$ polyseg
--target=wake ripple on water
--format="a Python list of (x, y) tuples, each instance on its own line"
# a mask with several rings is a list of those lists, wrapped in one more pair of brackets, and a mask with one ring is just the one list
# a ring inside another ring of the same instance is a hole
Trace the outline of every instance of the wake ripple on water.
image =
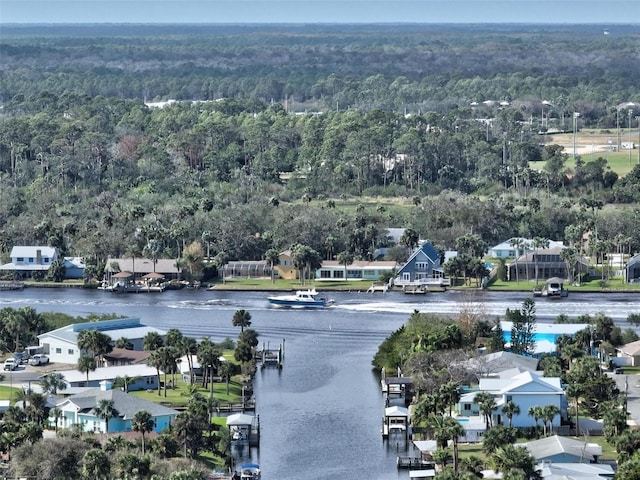
[[(423, 313), (430, 313), (448, 315), (457, 315), (466, 310), (484, 314), (492, 317), (504, 316), (507, 309), (520, 309), (523, 302), (503, 301), (479, 302), (464, 303), (448, 301), (426, 302), (380, 302), (344, 304), (337, 307), (346, 310), (356, 312), (372, 312), (405, 313), (409, 315), (415, 311)], [(536, 315), (541, 319), (554, 319), (559, 315), (563, 314), (573, 318), (582, 315), (595, 315), (601, 313), (608, 316), (617, 321), (626, 321), (629, 313), (640, 312), (640, 302), (627, 303), (623, 309), (620, 304), (604, 302), (585, 302), (566, 300), (555, 301), (545, 299), (536, 301)]]

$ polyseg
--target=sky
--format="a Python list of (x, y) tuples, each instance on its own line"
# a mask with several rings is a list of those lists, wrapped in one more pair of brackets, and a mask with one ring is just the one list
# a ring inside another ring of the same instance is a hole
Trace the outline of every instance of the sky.
[(536, 23), (559, 24), (640, 24), (640, 0), (341, 0), (91, 0), (0, 0), (0, 23), (161, 23), (355, 23)]

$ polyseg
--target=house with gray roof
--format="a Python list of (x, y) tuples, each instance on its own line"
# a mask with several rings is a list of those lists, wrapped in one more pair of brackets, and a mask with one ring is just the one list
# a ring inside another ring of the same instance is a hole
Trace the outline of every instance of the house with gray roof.
[(394, 280), (394, 284), (399, 286), (420, 285), (443, 285), (445, 280), (441, 264), (441, 257), (440, 252), (428, 241), (423, 243), (420, 247), (413, 252), (407, 261), (400, 269)]
[(103, 381), (114, 382), (117, 377), (128, 377), (132, 380), (127, 387), (129, 391), (144, 390), (153, 390), (158, 388), (158, 373), (156, 369), (145, 364), (138, 364), (136, 365), (127, 365), (97, 368), (87, 373), (81, 372), (77, 370), (66, 370), (60, 372), (63, 376), (68, 388), (83, 387), (99, 387)]
[(77, 363), (79, 358), (82, 353), (78, 346), (78, 334), (84, 330), (97, 330), (109, 336), (114, 343), (121, 337), (127, 338), (133, 346), (133, 350), (143, 350), (143, 339), (149, 332), (155, 332), (164, 337), (167, 332), (142, 324), (139, 318), (125, 318), (123, 319), (106, 320), (97, 322), (86, 322), (69, 325), (43, 334), (38, 335), (39, 345), (43, 348), (43, 352), (47, 354), (52, 362), (57, 362), (71, 364)]
[(603, 452), (600, 445), (557, 435), (554, 435), (518, 445), (527, 449), (532, 457), (539, 461), (559, 463), (597, 463)]
[[(99, 433), (111, 433), (132, 431), (131, 423), (136, 413), (144, 410), (150, 413), (154, 421), (154, 432), (159, 433), (168, 427), (175, 418), (179, 412), (171, 408), (130, 395), (119, 390), (112, 390), (110, 382), (104, 381), (99, 387), (65, 398), (56, 405), (62, 414), (59, 424), (62, 428), (70, 428), (76, 425), (81, 425), (83, 431), (91, 431)], [(116, 417), (108, 420), (108, 430), (105, 420), (94, 413), (94, 409), (102, 400), (112, 401), (115, 409), (118, 413)]]

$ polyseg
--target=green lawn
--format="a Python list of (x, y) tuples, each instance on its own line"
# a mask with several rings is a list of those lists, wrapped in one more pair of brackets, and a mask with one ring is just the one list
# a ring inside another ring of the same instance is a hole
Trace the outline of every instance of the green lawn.
[(15, 401), (18, 395), (22, 390), (21, 386), (14, 387), (8, 386), (0, 385), (0, 400), (11, 400)]
[[(165, 398), (165, 391), (162, 389), (159, 396), (157, 389), (150, 391), (135, 391), (130, 393), (135, 396), (156, 403), (165, 403), (169, 406), (174, 407), (182, 407), (186, 405), (189, 399), (189, 384), (183, 381), (176, 376), (175, 388), (167, 388)], [(229, 394), (226, 393), (226, 384), (222, 382), (213, 383), (213, 396), (221, 403), (237, 403), (241, 401), (242, 395), (242, 385), (238, 382), (232, 380), (229, 385)], [(196, 391), (204, 396), (208, 396), (212, 393), (210, 389), (205, 389), (199, 386)], [(167, 375), (167, 381), (171, 382), (171, 375)], [(161, 381), (164, 381), (164, 375), (161, 375)]]
[[(583, 283), (579, 286), (570, 285), (566, 287), (570, 292), (595, 292), (620, 291), (640, 292), (640, 284), (627, 284), (620, 278), (613, 278), (603, 283), (599, 280), (593, 280)], [(535, 280), (529, 281), (522, 280), (519, 282), (509, 282), (497, 280), (487, 289), (491, 291), (532, 291), (535, 286)], [(539, 282), (540, 285), (545, 282)]]

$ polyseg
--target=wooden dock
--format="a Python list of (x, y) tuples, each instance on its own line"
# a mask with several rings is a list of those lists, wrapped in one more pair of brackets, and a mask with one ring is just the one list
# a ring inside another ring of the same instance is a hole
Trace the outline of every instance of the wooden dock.
[(397, 469), (417, 469), (434, 468), (435, 470), (435, 465), (431, 462), (426, 461), (419, 457), (405, 456), (397, 456)]

